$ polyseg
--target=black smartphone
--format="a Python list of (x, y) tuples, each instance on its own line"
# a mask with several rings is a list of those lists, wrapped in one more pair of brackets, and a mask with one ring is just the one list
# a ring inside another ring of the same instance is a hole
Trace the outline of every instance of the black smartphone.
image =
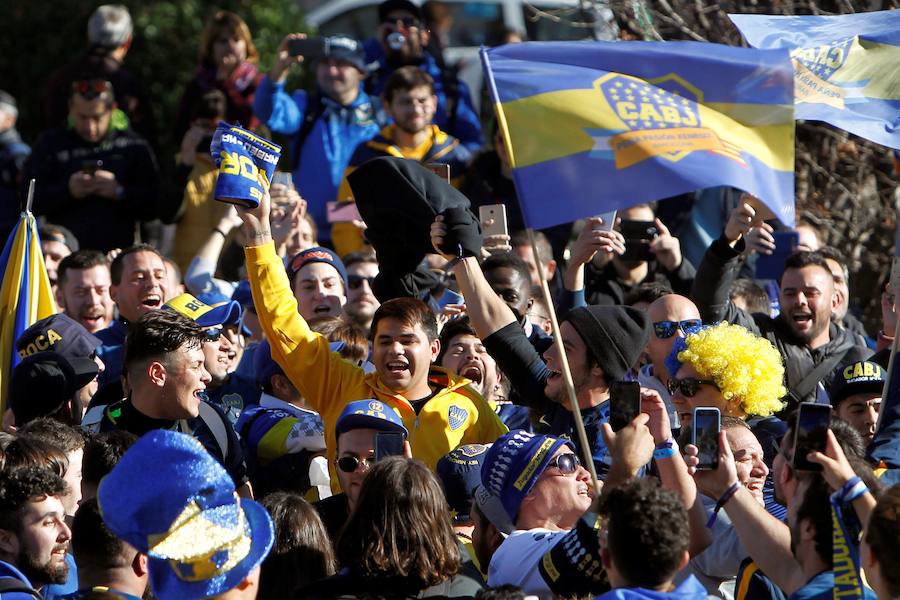
[(719, 463), (719, 452), (720, 412), (718, 408), (698, 407), (693, 410), (692, 421), (692, 444), (697, 447), (699, 451), (698, 456), (699, 462), (697, 466), (697, 470), (715, 470)]
[(626, 261), (649, 261), (653, 259), (653, 255), (650, 251), (649, 246), (650, 242), (658, 236), (658, 231), (654, 221), (622, 220), (620, 223), (619, 231), (625, 239), (625, 252), (620, 258)]
[(379, 462), (383, 459), (392, 456), (403, 456), (404, 452), (404, 438), (402, 433), (386, 432), (378, 432), (375, 436), (375, 444), (374, 448), (375, 454), (375, 462)]
[(322, 37), (309, 37), (300, 39), (292, 39), (288, 40), (288, 51), (290, 56), (302, 56), (309, 59), (323, 58), (327, 53), (327, 45), (326, 38)]
[(830, 405), (808, 402), (799, 404), (798, 416), (794, 434), (793, 456), (792, 465), (796, 470), (809, 471), (822, 471), (822, 465), (808, 461), (806, 457), (811, 451), (825, 452), (827, 438), (826, 433), (829, 428), (832, 410)]
[(755, 275), (756, 279), (769, 279), (779, 281), (784, 271), (785, 260), (793, 253), (799, 242), (799, 233), (792, 231), (777, 231), (772, 233), (775, 243), (775, 249), (771, 255), (759, 254), (756, 260)]
[(609, 419), (610, 425), (613, 431), (618, 431), (626, 426), (640, 414), (640, 383), (633, 381), (613, 381), (610, 386), (610, 414)]
[(99, 168), (100, 170), (103, 166), (103, 160), (86, 160), (82, 162), (81, 172), (82, 171), (89, 175), (94, 175)]

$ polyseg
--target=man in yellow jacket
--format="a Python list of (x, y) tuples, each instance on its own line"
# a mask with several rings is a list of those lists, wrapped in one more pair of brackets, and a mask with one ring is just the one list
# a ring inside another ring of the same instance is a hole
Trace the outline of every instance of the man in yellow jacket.
[(376, 312), (372, 324), (372, 360), (376, 371), (366, 375), (362, 368), (343, 359), (339, 354), (330, 351), (328, 339), (312, 331), (300, 315), (282, 261), (275, 251), (269, 224), (269, 199), (267, 195), (256, 209), (239, 211), (246, 227), (246, 264), (257, 314), (271, 346), (272, 355), (312, 409), (320, 413), (324, 422), (329, 463), (334, 488), (335, 439), (334, 429), (337, 418), (348, 402), (374, 397), (398, 413), (408, 431), (413, 455), (434, 469), (439, 458), (461, 444), (491, 443), (507, 430), (483, 397), (469, 385), (469, 380), (432, 365), (440, 350), (435, 316), (423, 302), (410, 298), (398, 298), (383, 303)]

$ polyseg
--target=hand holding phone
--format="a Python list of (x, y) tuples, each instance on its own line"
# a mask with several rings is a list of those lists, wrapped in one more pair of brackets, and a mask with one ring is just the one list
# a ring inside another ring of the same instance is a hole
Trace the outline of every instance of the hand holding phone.
[(640, 413), (640, 383), (633, 381), (613, 381), (610, 386), (610, 412), (609, 421), (613, 431), (617, 432), (633, 421)]
[(807, 455), (811, 452), (816, 451), (826, 453), (827, 432), (830, 426), (831, 412), (831, 405), (807, 402), (799, 405), (798, 415), (794, 432), (793, 457), (791, 462), (794, 469), (804, 471), (822, 471), (822, 465), (808, 460)]
[(383, 459), (392, 456), (404, 456), (404, 437), (402, 433), (388, 432), (377, 432), (375, 436), (375, 443), (374, 447), (375, 455), (375, 463), (379, 462)]
[(641, 221), (624, 219), (620, 221), (619, 230), (625, 240), (625, 251), (621, 256), (621, 260), (626, 261), (649, 261), (653, 260), (654, 256), (650, 249), (650, 242), (657, 237), (659, 233), (654, 221)]
[(487, 205), (479, 207), (479, 218), (484, 236), (502, 235), (507, 236), (508, 232), (506, 209), (505, 204), (496, 204), (492, 205)]
[(698, 407), (693, 409), (692, 420), (692, 444), (698, 448), (698, 461), (697, 470), (714, 470), (718, 468), (719, 462), (719, 435), (721, 427), (719, 409), (708, 407)]

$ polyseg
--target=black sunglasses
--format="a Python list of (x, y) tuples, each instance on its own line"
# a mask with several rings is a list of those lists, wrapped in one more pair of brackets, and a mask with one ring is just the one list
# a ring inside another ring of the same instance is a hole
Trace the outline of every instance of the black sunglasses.
[(674, 378), (670, 379), (667, 385), (669, 393), (673, 395), (680, 390), (681, 393), (684, 397), (691, 398), (698, 392), (701, 385), (710, 385), (719, 390), (719, 388), (715, 381), (706, 379), (699, 379), (692, 377), (680, 379)]
[(680, 321), (670, 321), (666, 320), (653, 323), (654, 332), (657, 338), (662, 339), (666, 339), (671, 338), (679, 328), (687, 335), (698, 332), (702, 326), (702, 321), (699, 319), (688, 319)]
[(372, 463), (367, 459), (360, 459), (355, 456), (342, 456), (337, 461), (337, 465), (340, 470), (346, 473), (354, 473), (359, 467), (360, 463), (364, 464), (366, 468), (370, 467)]
[(205, 342), (217, 342), (221, 338), (222, 332), (222, 328), (212, 328), (204, 330)]
[(581, 464), (577, 455), (573, 453), (564, 453), (557, 456), (548, 463), (547, 468), (554, 467), (558, 469), (562, 474), (567, 475), (574, 474), (578, 469)]
[(371, 288), (375, 280), (375, 277), (366, 277), (358, 275), (348, 275), (348, 284), (349, 288), (354, 290), (360, 288), (364, 280), (365, 281), (368, 282), (369, 287)]
[(382, 24), (393, 25), (399, 22), (406, 28), (419, 27), (421, 23), (417, 18), (413, 17), (395, 17), (387, 16), (381, 20)]

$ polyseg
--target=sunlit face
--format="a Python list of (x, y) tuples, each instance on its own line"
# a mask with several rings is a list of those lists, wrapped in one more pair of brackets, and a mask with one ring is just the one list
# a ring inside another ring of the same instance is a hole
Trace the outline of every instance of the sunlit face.
[[(549, 518), (559, 524), (574, 524), (590, 507), (593, 500), (593, 492), (589, 471), (578, 465), (576, 472), (571, 474), (564, 474), (556, 466), (548, 466), (525, 498), (520, 508), (520, 518), (524, 513), (543, 519)], [(557, 450), (554, 456), (573, 452), (572, 448), (562, 447)]]
[(518, 270), (509, 267), (495, 267), (485, 272), (484, 276), (495, 293), (502, 298), (514, 313), (517, 319), (521, 319), (526, 314), (533, 303), (530, 292), (531, 287), (530, 280), (523, 277)]
[(65, 280), (58, 290), (57, 297), (64, 313), (84, 326), (89, 332), (94, 333), (107, 327), (111, 323), (113, 312), (113, 302), (110, 296), (110, 275), (109, 268), (105, 265), (98, 265), (85, 269), (67, 269), (65, 273)]
[(827, 257), (826, 261), (832, 274), (835, 293), (837, 297), (837, 304), (832, 316), (836, 319), (843, 319), (848, 310), (849, 294), (848, 280), (843, 266), (835, 260)]
[(378, 273), (378, 264), (370, 262), (357, 262), (347, 267), (348, 279), (348, 299), (344, 309), (346, 313), (361, 322), (370, 322), (380, 304), (375, 296), (370, 283)]
[(351, 63), (333, 58), (320, 58), (316, 64), (316, 79), (319, 86), (329, 97), (340, 98), (359, 89), (359, 85), (363, 77), (362, 73)]
[[(708, 384), (700, 384), (693, 397), (686, 397), (679, 388), (671, 397), (672, 404), (678, 415), (682, 427), (690, 427), (692, 422), (692, 412), (694, 408), (701, 407), (718, 408), (723, 415), (733, 415), (733, 404), (726, 401), (722, 394), (715, 386)], [(677, 379), (693, 378), (705, 380), (710, 378), (701, 376), (695, 368), (689, 363), (683, 363), (681, 367), (676, 374)]]
[(90, 100), (86, 99), (78, 94), (74, 94), (70, 100), (69, 109), (69, 117), (77, 134), (88, 143), (97, 143), (106, 136), (110, 128), (113, 107), (104, 93)]
[(764, 506), (763, 491), (763, 486), (768, 473), (768, 469), (763, 460), (763, 450), (758, 440), (751, 430), (745, 427), (733, 427), (726, 430), (726, 436), (731, 450), (734, 456), (738, 479), (742, 485), (746, 487), (760, 504)]
[(469, 334), (460, 334), (450, 339), (443, 355), (441, 365), (453, 373), (466, 378), (472, 381), (472, 387), (487, 399), (492, 399), (499, 380), (496, 362), (490, 355), (479, 338)]
[[(598, 366), (592, 366), (586, 345), (581, 337), (569, 322), (565, 320), (560, 327), (562, 341), (566, 351), (569, 368), (571, 372), (576, 393), (580, 397), (589, 390), (594, 388), (607, 389), (608, 385)], [(568, 405), (567, 393), (562, 375), (562, 366), (560, 356), (554, 344), (544, 353), (544, 359), (550, 374), (546, 381), (544, 391), (546, 396), (564, 406)]]
[(879, 393), (866, 392), (848, 396), (839, 403), (835, 411), (836, 416), (846, 421), (862, 435), (867, 445), (874, 437), (881, 397)]
[(827, 331), (830, 325), (832, 312), (837, 307), (837, 301), (832, 273), (819, 266), (812, 265), (796, 269), (787, 269), (782, 276), (780, 296), (781, 317), (798, 337), (808, 344)]
[(60, 498), (52, 496), (29, 502), (25, 505), (19, 523), (21, 528), (9, 542), (12, 562), (33, 584), (39, 587), (50, 584), (62, 584), (66, 582), (69, 570), (65, 559), (72, 533), (65, 522), (66, 511)]
[(67, 453), (68, 466), (63, 478), (67, 485), (68, 491), (67, 495), (61, 499), (67, 516), (73, 517), (81, 500), (81, 487), (83, 456), (83, 448), (80, 448)]
[(44, 260), (50, 282), (54, 285), (57, 281), (57, 272), (58, 266), (62, 259), (71, 254), (71, 250), (63, 243), (53, 239), (49, 239), (41, 243)]
[(351, 507), (355, 506), (364, 480), (372, 464), (374, 464), (375, 429), (352, 429), (341, 434), (337, 439), (338, 449), (337, 459), (346, 456), (356, 457), (359, 461), (356, 471), (347, 474), (335, 464), (335, 468), (342, 491), (347, 495)]
[(152, 310), (160, 308), (168, 298), (166, 269), (163, 261), (156, 253), (145, 251), (139, 251), (126, 255), (122, 262), (122, 274), (120, 284), (110, 286), (110, 296), (117, 306), (121, 315), (130, 322), (135, 322), (144, 314)]
[(303, 266), (295, 276), (293, 284), (295, 297), (298, 303), (298, 312), (307, 320), (322, 317), (339, 317), (346, 300), (343, 282), (340, 275), (336, 269), (330, 265), (319, 262), (313, 262)]
[(396, 91), (391, 101), (387, 104), (386, 109), (389, 114), (394, 120), (397, 127), (409, 134), (415, 134), (421, 132), (431, 125), (437, 107), (437, 98), (428, 87), (422, 86), (407, 90), (400, 90)]
[(221, 326), (205, 328), (208, 330), (218, 330), (219, 335), (218, 340), (203, 342), (202, 349), (204, 356), (204, 366), (210, 377), (209, 387), (215, 389), (221, 386), (227, 381), (233, 356), (232, 344), (228, 336), (223, 333)]
[[(700, 319), (699, 311), (695, 304), (687, 298), (675, 294), (671, 294), (654, 301), (648, 308), (648, 315), (652, 323), (667, 321), (679, 322), (687, 320)], [(647, 352), (654, 367), (654, 375), (662, 381), (668, 381), (668, 374), (665, 367), (665, 361), (670, 354), (677, 339), (685, 337), (686, 333), (679, 326), (670, 338), (659, 338), (655, 331), (651, 334), (647, 347)]]
[(372, 361), (383, 383), (389, 388), (400, 392), (419, 389), (427, 379), (431, 364), (436, 359), (440, 346), (438, 340), (429, 340), (427, 335), (421, 324), (411, 325), (394, 318), (383, 318), (378, 321), (373, 344)]
[(211, 380), (211, 376), (205, 367), (205, 357), (203, 348), (199, 345), (191, 345), (185, 344), (167, 356), (166, 379), (160, 398), (162, 404), (160, 408), (163, 418), (174, 420), (195, 418), (199, 413), (199, 405), (202, 400), (201, 393), (205, 391)]

